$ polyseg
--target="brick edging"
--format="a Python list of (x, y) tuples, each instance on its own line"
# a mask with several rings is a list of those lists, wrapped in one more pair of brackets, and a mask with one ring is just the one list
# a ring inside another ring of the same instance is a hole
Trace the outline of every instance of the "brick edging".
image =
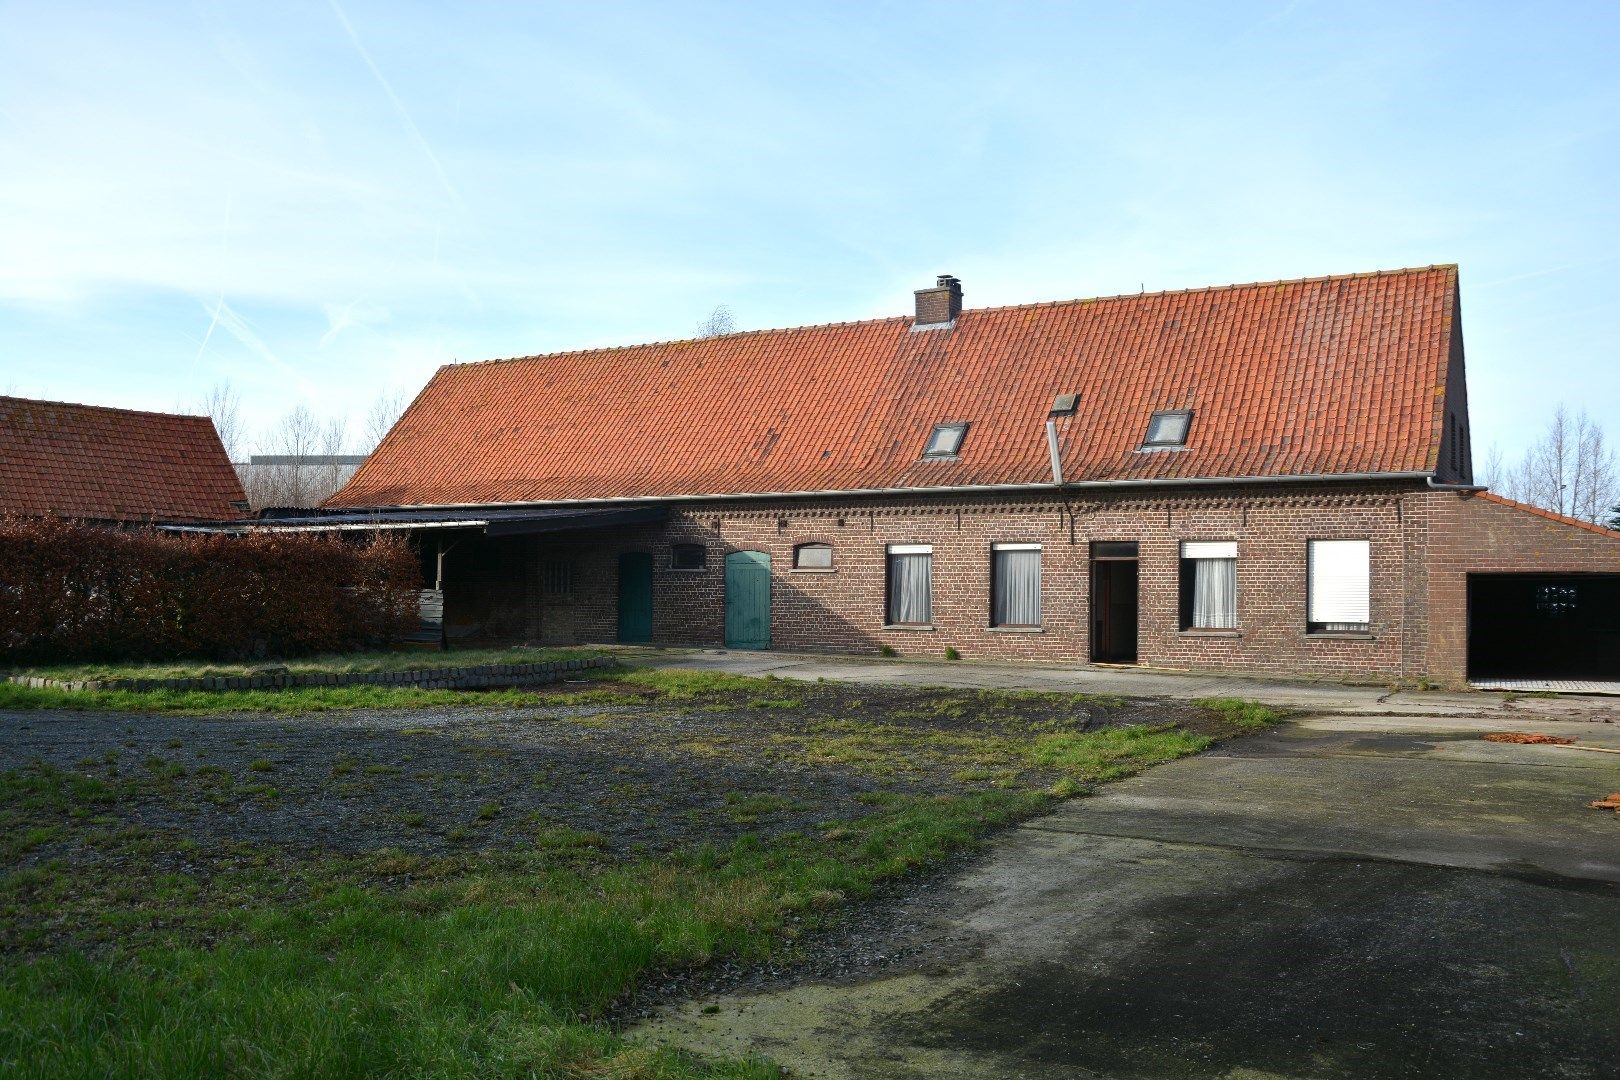
[(557, 681), (570, 672), (616, 667), (618, 662), (606, 656), (522, 664), (499, 664), (426, 668), (401, 671), (331, 673), (274, 671), (251, 675), (186, 678), (65, 680), (38, 676), (18, 675), (7, 676), (4, 681), (32, 688), (72, 691), (118, 690), (137, 692), (160, 691), (281, 689), (311, 686), (377, 685), (451, 689), (488, 689), (543, 684)]

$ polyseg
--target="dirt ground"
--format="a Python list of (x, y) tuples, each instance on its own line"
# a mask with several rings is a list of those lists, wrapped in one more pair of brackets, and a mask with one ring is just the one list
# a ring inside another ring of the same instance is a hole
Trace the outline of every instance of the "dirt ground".
[[(1180, 722), (1195, 729), (1208, 720), (1195, 705), (1047, 695), (1023, 697), (825, 684), (785, 684), (771, 694), (727, 693), (677, 701), (628, 688), (605, 691), (564, 684), (533, 708), (329, 712), (305, 716), (229, 715), (204, 717), (68, 712), (0, 712), (0, 770), (50, 767), (118, 784), (120, 798), (105, 809), (111, 823), (181, 835), (197, 845), (248, 843), (304, 852), (352, 854), (390, 847), (421, 855), (481, 851), (530, 845), (544, 829), (571, 829), (605, 851), (625, 855), (656, 854), (695, 843), (727, 844), (745, 832), (770, 837), (860, 815), (885, 793), (947, 792), (1046, 780), (1039, 769), (1008, 770), (1002, 744), (1038, 732), (1086, 731), (1123, 724)], [(37, 846), (22, 863), (93, 856), (63, 843)]]

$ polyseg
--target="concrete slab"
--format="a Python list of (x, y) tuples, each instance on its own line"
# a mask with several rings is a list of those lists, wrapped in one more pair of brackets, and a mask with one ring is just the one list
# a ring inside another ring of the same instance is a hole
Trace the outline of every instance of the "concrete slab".
[(1533, 715), (1564, 719), (1620, 721), (1620, 699), (1608, 697), (1553, 696), (1529, 698), (1514, 694), (1397, 691), (1388, 687), (1170, 672), (1129, 667), (924, 661), (800, 653), (637, 647), (620, 647), (615, 654), (629, 665), (667, 667), (811, 681), (819, 679), (898, 685), (996, 689), (1019, 689), (1181, 699), (1241, 697), (1292, 710), (1350, 715), (1497, 716)]
[[(918, 958), (850, 984), (787, 985), (776, 991), (675, 1007), (641, 1032), (711, 1053), (765, 1053), (807, 1077), (1611, 1077), (1620, 1058), (1620, 815), (1586, 808), (1587, 800), (1620, 788), (1620, 756), (1481, 741), (1495, 719), (1322, 717), (1153, 770), (1014, 830), (987, 856), (895, 920), (932, 945)], [(1614, 727), (1587, 724), (1576, 733), (1584, 744), (1620, 746)], [(1526, 726), (1572, 731), (1555, 721), (1528, 720)]]
[(1620, 695), (1620, 680), (1597, 680), (1509, 678), (1472, 680), (1471, 684), (1474, 688), (1484, 690), (1596, 695)]

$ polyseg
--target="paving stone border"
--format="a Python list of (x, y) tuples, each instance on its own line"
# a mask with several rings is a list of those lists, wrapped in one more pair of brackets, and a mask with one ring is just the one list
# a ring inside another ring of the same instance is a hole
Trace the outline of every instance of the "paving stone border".
[(17, 674), (6, 678), (7, 682), (34, 688), (74, 691), (118, 690), (140, 692), (167, 690), (244, 690), (323, 686), (377, 685), (451, 689), (478, 689), (514, 687), (555, 682), (574, 672), (615, 667), (618, 662), (606, 656), (522, 664), (494, 664), (463, 666), (444, 666), (397, 671), (365, 672), (290, 672), (285, 668), (268, 666), (250, 674), (235, 676), (156, 678), (121, 678), (70, 680)]

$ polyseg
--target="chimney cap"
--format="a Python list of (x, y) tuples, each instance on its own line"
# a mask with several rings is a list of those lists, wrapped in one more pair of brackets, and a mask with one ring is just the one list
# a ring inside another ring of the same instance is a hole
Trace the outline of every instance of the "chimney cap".
[(942, 274), (937, 276), (936, 287), (952, 287), (960, 285), (960, 279), (951, 274)]

